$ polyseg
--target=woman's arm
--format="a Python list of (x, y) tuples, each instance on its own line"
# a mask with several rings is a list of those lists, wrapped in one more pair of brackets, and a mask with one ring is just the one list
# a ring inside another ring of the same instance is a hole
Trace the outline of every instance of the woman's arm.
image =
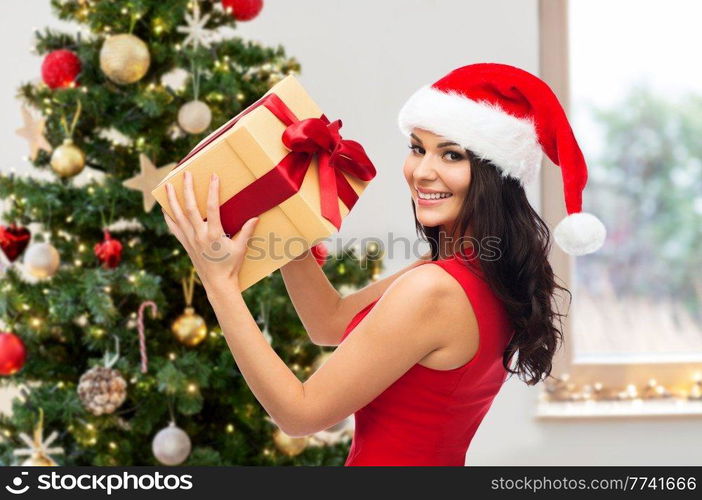
[(435, 266), (423, 266), (406, 274), (393, 283), (371, 311), (357, 326), (354, 332), (337, 348), (323, 365), (304, 383), (299, 380), (266, 341), (240, 294), (232, 292), (231, 286), (207, 288), (207, 293), (234, 359), (252, 392), (281, 430), (290, 436), (304, 436), (327, 428), (370, 402), (410, 368), (430, 353), (449, 344), (464, 312), (451, 297), (455, 296), (466, 302), (444, 271)]
[(326, 275), (318, 264), (310, 250), (280, 268), (288, 294), (313, 344), (329, 346), (338, 345), (346, 327), (353, 317), (366, 305), (380, 297), (395, 280), (424, 261), (430, 260), (430, 251), (415, 262), (395, 273), (381, 280), (376, 281), (345, 297), (341, 297), (339, 293), (329, 281)]
[(458, 335), (467, 302), (464, 292), (454, 279), (438, 266), (421, 266), (403, 275), (390, 286), (367, 316), (356, 327), (356, 331), (338, 347), (321, 367), (305, 383), (301, 383), (265, 339), (246, 305), (239, 287), (239, 275), (257, 218), (247, 220), (233, 238), (223, 231), (219, 211), (219, 178), (213, 174), (210, 183), (207, 206), (207, 221), (203, 220), (195, 199), (192, 174), (184, 172), (184, 189), (185, 211), (181, 209), (178, 194), (170, 182), (166, 188), (174, 219), (163, 212), (167, 225), (183, 245), (206, 291), (230, 350), (239, 369), (257, 399), (284, 432), (290, 435), (306, 435), (329, 427), (370, 402), (409, 369), (429, 354), (451, 344), (451, 339)]

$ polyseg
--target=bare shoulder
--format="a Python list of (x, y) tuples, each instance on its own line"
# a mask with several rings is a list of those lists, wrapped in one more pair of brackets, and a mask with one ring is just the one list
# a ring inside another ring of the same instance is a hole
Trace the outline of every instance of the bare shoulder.
[(420, 319), (434, 326), (428, 330), (446, 333), (446, 341), (454, 338), (456, 334), (463, 332), (464, 328), (456, 328), (456, 325), (464, 325), (466, 320), (473, 316), (472, 306), (461, 284), (448, 272), (440, 266), (427, 263), (419, 266), (405, 273), (390, 286), (386, 293), (391, 295), (402, 305), (404, 310), (418, 308), (426, 314)]
[(420, 363), (426, 367), (441, 370), (449, 370), (463, 365), (473, 357), (478, 348), (479, 338), (477, 318), (467, 294), (458, 280), (440, 265), (425, 264), (405, 274), (406, 280), (401, 284), (409, 288), (418, 288), (422, 290), (420, 294), (424, 303), (423, 313), (418, 321), (423, 324), (417, 330), (433, 337), (435, 349), (424, 356)]
[(439, 265), (433, 265), (430, 263), (425, 263), (410, 270), (401, 276), (396, 282), (397, 286), (410, 287), (416, 287), (415, 290), (421, 290), (420, 295), (427, 300), (444, 299), (454, 296), (460, 297), (465, 295), (463, 288), (458, 281)]

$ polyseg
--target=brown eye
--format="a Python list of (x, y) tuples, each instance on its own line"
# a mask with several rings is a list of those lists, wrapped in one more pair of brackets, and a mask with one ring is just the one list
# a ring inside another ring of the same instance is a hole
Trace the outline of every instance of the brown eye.
[(453, 151), (448, 151), (446, 154), (454, 155), (454, 157), (450, 159), (453, 161), (459, 161), (463, 159), (464, 159), (463, 155)]
[(418, 152), (418, 150), (422, 150), (422, 152), (424, 152), (423, 148), (421, 146), (415, 145), (410, 145), (409, 148), (411, 150), (416, 154), (422, 154)]

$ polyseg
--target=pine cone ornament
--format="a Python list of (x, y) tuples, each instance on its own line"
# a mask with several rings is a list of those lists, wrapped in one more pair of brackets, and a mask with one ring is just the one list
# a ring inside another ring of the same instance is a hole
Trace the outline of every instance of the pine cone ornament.
[(100, 365), (96, 365), (81, 376), (77, 389), (79, 397), (83, 405), (88, 411), (97, 416), (111, 413), (121, 406), (126, 398), (126, 382), (118, 370), (110, 368)]

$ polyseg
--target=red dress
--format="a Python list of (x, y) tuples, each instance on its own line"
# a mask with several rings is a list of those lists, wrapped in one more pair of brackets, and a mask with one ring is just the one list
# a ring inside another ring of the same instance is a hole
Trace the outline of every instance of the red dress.
[[(482, 277), (478, 260), (470, 250), (442, 260), (421, 263), (439, 265), (459, 282), (468, 296), (476, 317), (479, 329), (479, 347), (472, 359), (458, 368), (447, 370), (432, 369), (417, 363), (367, 405), (355, 412), (355, 429), (345, 466), (397, 465), (464, 466), (467, 449), (473, 436), (508, 374), (502, 364), (502, 356), (514, 331), (503, 306), (483, 279), (473, 274), (466, 266), (470, 266)], [(368, 313), (379, 298), (361, 310), (349, 323), (342, 338), (342, 342)]]

